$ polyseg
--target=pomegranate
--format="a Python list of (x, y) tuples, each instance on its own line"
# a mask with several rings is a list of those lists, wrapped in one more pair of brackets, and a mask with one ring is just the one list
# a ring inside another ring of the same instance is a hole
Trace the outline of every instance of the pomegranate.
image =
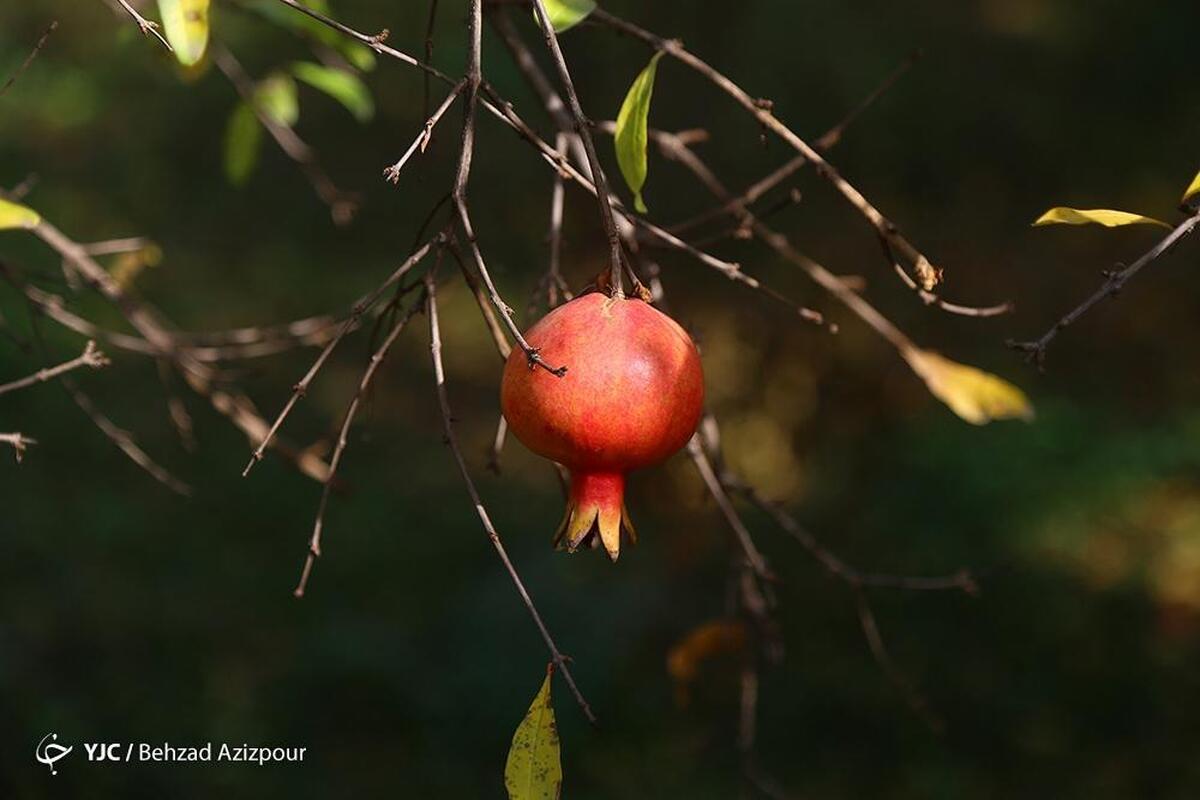
[(675, 321), (640, 299), (614, 297), (600, 292), (585, 294), (553, 310), (527, 332), (526, 338), (548, 363), (569, 367), (562, 378), (530, 366), (521, 350), (514, 348), (503, 371), (501, 408), (514, 435), (532, 451), (563, 465), (571, 473), (567, 510), (555, 536), (555, 545), (572, 552), (584, 544), (597, 545), (597, 535), (612, 560), (618, 559), (622, 531), (633, 542), (637, 537), (623, 500), (626, 472), (662, 461), (684, 445), (694, 431), (702, 411), (704, 388), (699, 354), (693, 341)]

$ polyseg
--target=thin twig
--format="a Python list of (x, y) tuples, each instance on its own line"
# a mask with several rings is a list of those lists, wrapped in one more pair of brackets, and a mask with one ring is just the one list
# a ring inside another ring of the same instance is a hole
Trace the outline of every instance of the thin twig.
[(228, 48), (215, 41), (211, 47), (214, 61), (220, 70), (229, 80), (241, 98), (251, 109), (259, 121), (286, 155), (301, 167), (320, 200), (327, 205), (334, 222), (339, 225), (349, 224), (358, 207), (358, 199), (354, 193), (340, 190), (324, 170), (312, 148), (295, 133), (294, 129), (265, 111), (255, 97), (255, 86), (253, 80)]
[[(434, 44), (433, 37), (438, 7), (438, 0), (431, 0), (427, 21), (424, 44), (424, 62), (432, 63)], [(423, 77), (423, 114), (428, 117), (429, 113), (430, 93), (430, 76), (427, 72)]]
[(21, 389), (35, 384), (49, 381), (66, 373), (82, 367), (97, 369), (107, 366), (110, 362), (103, 352), (98, 349), (94, 341), (89, 340), (80, 356), (53, 367), (41, 369), (26, 377), (0, 386), (0, 395)]
[(424, 124), (421, 131), (398, 161), (383, 170), (383, 174), (387, 180), (394, 184), (398, 184), (401, 171), (408, 160), (418, 149), (423, 153), (431, 140), (433, 130), (437, 123), (465, 87), (467, 81), (463, 80), (456, 84), (440, 105)]
[(640, 40), (658, 51), (666, 53), (707, 79), (740, 105), (766, 128), (772, 131), (811, 163), (818, 174), (825, 179), (868, 220), (878, 233), (886, 238), (911, 264), (917, 280), (926, 291), (931, 291), (941, 280), (941, 271), (899, 232), (898, 227), (867, 200), (865, 196), (851, 184), (813, 147), (795, 133), (773, 113), (773, 102), (766, 100), (753, 98), (737, 84), (715, 68), (685, 48), (680, 41), (665, 39), (621, 18), (597, 8), (590, 18)]
[(309, 386), (339, 343), (357, 324), (360, 319), (389, 287), (396, 283), (425, 257), (434, 244), (431, 240), (416, 251), (382, 283), (357, 301), (333, 338), (328, 342), (300, 381), (294, 385), (292, 394), (254, 451), (242, 474), (246, 476), (257, 462), (261, 461), (267, 448), (295, 405), (305, 394)]
[(356, 415), (378, 369), (382, 364), (392, 346), (409, 322), (424, 306), (425, 298), (421, 295), (393, 327), (378, 349), (373, 353), (361, 378), (357, 389), (345, 412), (334, 451), (330, 460), (329, 478), (324, 483), (306, 555), (299, 581), (293, 593), (296, 598), (303, 597), (316, 559), (322, 555), (321, 543), (325, 516), (334, 479), (348, 444), (348, 435)]
[(61, 383), (76, 404), (89, 418), (97, 428), (131, 460), (154, 478), (172, 491), (184, 496), (189, 496), (192, 490), (188, 484), (176, 478), (167, 470), (156, 462), (139, 446), (130, 432), (121, 428), (96, 407), (89, 397), (69, 377), (63, 377)]
[(159, 23), (149, 20), (144, 17), (126, 0), (116, 0), (120, 5), (133, 19), (138, 26), (142, 34), (146, 36), (152, 36), (158, 40), (169, 52), (174, 52), (172, 47), (168, 41), (159, 31)]
[(36, 440), (18, 432), (11, 432), (9, 433), (0, 433), (0, 442), (9, 446), (13, 449), (16, 461), (21, 462), (28, 447), (37, 444)]
[(710, 493), (714, 498), (734, 533), (746, 559), (759, 579), (770, 582), (775, 578), (745, 525), (739, 517), (701, 445), (699, 434), (695, 434), (688, 444), (688, 452)]
[(621, 270), (622, 258), (621, 245), (614, 219), (611, 197), (604, 172), (599, 160), (589, 126), (589, 122), (582, 108), (554, 29), (542, 0), (532, 0), (536, 16), (559, 77), (567, 94), (568, 105), (574, 121), (575, 132), (581, 139), (594, 184), (602, 222), (610, 250), (610, 288), (614, 297), (624, 296)]
[(453, 415), (449, 403), (441, 354), (442, 345), (438, 317), (436, 286), (431, 276), (427, 275), (425, 281), (427, 295), (431, 353), (437, 394), (446, 442), (451, 449), (471, 500), (482, 525), (537, 627), (552, 657), (553, 662), (561, 672), (576, 700), (589, 722), (596, 724), (596, 717), (576, 684), (569, 667), (569, 659), (561, 653), (508, 555), (500, 537), (493, 524), (467, 468), (453, 425)]
[(0, 96), (3, 96), (28, 68), (44, 47), (48, 39), (58, 26), (57, 20), (51, 22), (45, 31), (36, 43), (33, 49), (14, 73), (8, 79), (0, 89)]
[(1105, 281), (1096, 291), (1076, 307), (1061, 318), (1039, 340), (1020, 342), (1010, 340), (1006, 343), (1009, 347), (1026, 353), (1027, 360), (1037, 365), (1039, 369), (1044, 367), (1046, 349), (1062, 330), (1075, 322), (1097, 304), (1110, 297), (1115, 297), (1122, 289), (1140, 270), (1168, 252), (1174, 245), (1193, 231), (1200, 222), (1200, 208), (1197, 208), (1192, 214), (1177, 225), (1151, 249), (1131, 265), (1122, 269), (1104, 272)]
[(501, 298), (488, 271), (473, 228), (467, 201), (467, 186), (470, 176), (475, 134), (475, 113), (482, 81), (481, 62), (482, 0), (471, 0), (468, 27), (470, 45), (469, 49), (462, 142), (452, 195), (466, 242), (493, 305), (500, 314), (513, 338), (522, 349), (531, 367), (536, 365), (559, 377), (566, 374), (567, 366), (551, 367), (526, 340), (513, 320), (512, 309)]
[(896, 667), (887, 650), (878, 628), (874, 613), (864, 591), (856, 590), (857, 609), (861, 627), (873, 657), (888, 678), (901, 693), (912, 710), (936, 733), (941, 733), (945, 728), (944, 722), (930, 707), (926, 699), (903, 673)]

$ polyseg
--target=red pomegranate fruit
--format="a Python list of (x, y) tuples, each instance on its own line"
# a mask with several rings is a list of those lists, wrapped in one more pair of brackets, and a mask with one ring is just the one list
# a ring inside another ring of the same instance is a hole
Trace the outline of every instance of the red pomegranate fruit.
[(573, 551), (583, 544), (596, 545), (597, 536), (614, 562), (618, 557), (622, 531), (634, 542), (636, 534), (623, 501), (626, 473), (664, 460), (688, 442), (701, 416), (704, 392), (699, 352), (690, 337), (675, 321), (640, 299), (613, 298), (599, 291), (578, 297), (550, 312), (527, 332), (526, 339), (548, 363), (569, 367), (562, 377), (531, 367), (521, 349), (514, 349), (506, 364), (502, 382), (501, 407), (512, 431), (530, 450), (565, 466), (571, 474), (567, 510), (555, 536), (555, 545)]

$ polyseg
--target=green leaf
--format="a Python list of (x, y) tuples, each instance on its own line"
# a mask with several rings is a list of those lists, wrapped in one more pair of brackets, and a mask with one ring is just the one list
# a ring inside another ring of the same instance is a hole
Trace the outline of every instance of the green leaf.
[(295, 81), (287, 73), (276, 72), (261, 80), (256, 87), (254, 101), (257, 108), (273, 121), (286, 127), (292, 127), (299, 120), (299, 108), (298, 91)]
[[(542, 0), (545, 9), (550, 22), (555, 32), (561, 33), (573, 27), (582, 21), (596, 9), (597, 5), (593, 0)], [(534, 12), (536, 20), (536, 9)]]
[(224, 146), (224, 167), (227, 178), (235, 186), (243, 185), (252, 173), (257, 163), (262, 135), (262, 128), (251, 106), (240, 102), (231, 115), (227, 124)]
[(1200, 194), (1200, 172), (1198, 172), (1192, 182), (1184, 193), (1182, 200), (1182, 202), (1186, 203), (1195, 195)]
[(40, 215), (35, 211), (25, 206), (0, 198), (0, 230), (17, 228), (32, 229), (40, 223)]
[(309, 62), (295, 62), (291, 68), (293, 74), (299, 79), (325, 93), (345, 106), (359, 122), (369, 121), (374, 115), (374, 104), (370, 92), (362, 81), (355, 75), (346, 71), (327, 67)]
[(505, 784), (510, 800), (557, 800), (561, 792), (562, 777), (559, 741), (551, 698), (551, 679), (554, 665), (550, 665), (543, 683), (514, 735), (508, 756), (505, 771)]
[(1085, 225), (1091, 223), (1098, 224), (1108, 227), (1115, 227), (1136, 224), (1151, 224), (1169, 228), (1167, 224), (1157, 219), (1133, 213), (1107, 209), (1096, 209), (1084, 210), (1062, 207), (1056, 207), (1048, 210), (1034, 222), (1032, 226), (1041, 226), (1053, 224)]
[(641, 192), (647, 177), (648, 118), (657, 64), (662, 55), (661, 51), (655, 54), (630, 87), (618, 114), (614, 141), (617, 160), (621, 171), (634, 196), (635, 209), (640, 213), (648, 213)]
[(162, 18), (165, 37), (171, 45), (179, 62), (189, 68), (199, 62), (205, 53), (209, 37), (209, 22), (208, 15), (210, 0), (158, 0), (159, 11)]
[(1035, 413), (1027, 397), (1019, 388), (987, 372), (948, 359), (935, 352), (914, 349), (902, 354), (913, 369), (926, 383), (929, 390), (963, 420), (976, 425), (982, 425), (994, 420), (1016, 418), (1031, 421)]

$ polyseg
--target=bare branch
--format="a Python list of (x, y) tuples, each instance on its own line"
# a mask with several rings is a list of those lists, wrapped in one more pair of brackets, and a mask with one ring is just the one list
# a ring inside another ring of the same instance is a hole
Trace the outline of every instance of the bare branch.
[(57, 20), (51, 22), (45, 31), (36, 43), (33, 49), (14, 73), (8, 79), (0, 89), (0, 96), (6, 94), (14, 83), (20, 78), (44, 47), (49, 37), (56, 29), (58, 25)]
[(1118, 270), (1104, 272), (1105, 281), (1094, 293), (1060, 319), (1039, 340), (1020, 342), (1009, 340), (1007, 346), (1026, 353), (1027, 361), (1034, 363), (1040, 368), (1044, 367), (1046, 349), (1062, 330), (1075, 322), (1093, 307), (1105, 299), (1116, 296), (1126, 284), (1143, 268), (1170, 251), (1173, 246), (1193, 231), (1200, 222), (1200, 208), (1197, 208), (1185, 219), (1177, 225), (1149, 251), (1129, 266)]
[(132, 18), (138, 26), (141, 32), (145, 36), (152, 36), (158, 40), (169, 52), (174, 52), (172, 47), (159, 31), (159, 23), (149, 20), (144, 17), (126, 0), (115, 0)]
[(89, 340), (80, 356), (53, 367), (41, 369), (26, 377), (0, 386), (0, 395), (21, 389), (32, 385), (49, 381), (75, 369), (86, 367), (93, 369), (98, 369), (109, 365), (110, 361), (96, 346), (94, 341)]
[(492, 303), (500, 314), (513, 338), (522, 349), (531, 366), (538, 366), (559, 377), (566, 373), (567, 366), (552, 367), (543, 360), (536, 349), (530, 346), (513, 320), (512, 309), (501, 298), (488, 271), (474, 231), (467, 201), (467, 186), (470, 175), (475, 133), (475, 112), (482, 80), (481, 66), (482, 0), (471, 0), (468, 28), (470, 42), (462, 142), (453, 190), (453, 198), (465, 239)]
[(156, 462), (138, 445), (131, 433), (121, 428), (96, 407), (89, 397), (68, 377), (63, 377), (61, 382), (76, 404), (89, 418), (97, 428), (131, 460), (155, 479), (172, 491), (184, 496), (189, 496), (192, 490), (188, 484), (174, 477), (171, 473)]
[(537, 627), (551, 655), (553, 662), (560, 670), (576, 700), (587, 719), (595, 725), (596, 719), (588, 703), (578, 688), (569, 668), (569, 659), (561, 653), (510, 559), (499, 535), (493, 524), (467, 468), (453, 425), (453, 416), (449, 403), (441, 354), (442, 347), (437, 307), (436, 284), (428, 273), (424, 281), (428, 298), (428, 312), (430, 332), (430, 347), (438, 399), (446, 442), (450, 447), (473, 505), (483, 527)]
[(348, 435), (357, 413), (378, 369), (382, 364), (394, 343), (410, 321), (424, 306), (425, 299), (422, 295), (392, 328), (388, 335), (371, 357), (362, 375), (357, 389), (345, 412), (334, 451), (330, 460), (329, 475), (324, 483), (310, 539), (307, 553), (299, 581), (293, 595), (298, 598), (303, 597), (316, 559), (322, 555), (321, 540), (325, 515), (334, 479), (348, 444)]
[(17, 463), (21, 462), (28, 447), (37, 444), (37, 441), (18, 432), (11, 433), (0, 433), (0, 443), (9, 445), (13, 450)]
[(597, 154), (587, 118), (582, 108), (554, 29), (542, 0), (532, 0), (536, 16), (559, 77), (567, 94), (568, 105), (574, 122), (575, 132), (581, 139), (596, 192), (601, 218), (610, 249), (611, 269), (610, 275), (611, 291), (616, 298), (624, 295), (621, 271), (622, 257), (621, 246), (613, 213), (612, 198), (607, 185), (607, 180)]
[(701, 445), (700, 434), (695, 434), (687, 445), (688, 452), (709, 491), (714, 498), (734, 533), (746, 559), (758, 578), (769, 582), (775, 579), (764, 558), (753, 541), (751, 534), (736, 512)]
[(926, 291), (931, 291), (941, 280), (941, 271), (900, 233), (896, 225), (867, 200), (865, 196), (842, 176), (821, 154), (774, 115), (772, 101), (753, 98), (737, 84), (706, 62), (689, 51), (677, 40), (665, 39), (598, 8), (590, 18), (640, 40), (655, 49), (671, 56), (707, 79), (741, 106), (765, 127), (773, 132), (812, 164), (819, 175), (824, 178), (871, 223), (879, 235), (885, 237), (911, 264), (917, 280)]
[(431, 140), (433, 130), (439, 120), (465, 87), (467, 82), (463, 80), (456, 84), (440, 105), (424, 124), (420, 133), (397, 162), (384, 169), (384, 177), (393, 184), (398, 184), (401, 170), (409, 159), (418, 149), (423, 153)]
[(305, 394), (309, 386), (339, 343), (357, 324), (363, 314), (372, 307), (389, 287), (395, 284), (427, 255), (435, 242), (431, 241), (422, 246), (415, 252), (382, 283), (355, 303), (336, 334), (326, 345), (306, 373), (294, 387), (289, 399), (254, 451), (242, 474), (246, 476), (257, 462), (262, 460), (266, 449), (296, 404)]
[(241, 98), (252, 110), (259, 121), (286, 155), (300, 166), (319, 198), (328, 206), (334, 222), (339, 225), (349, 224), (359, 204), (356, 194), (339, 189), (320, 164), (313, 149), (297, 135), (293, 129), (264, 111), (256, 100), (254, 82), (228, 48), (215, 41), (211, 46), (214, 61), (223, 74), (228, 78)]

